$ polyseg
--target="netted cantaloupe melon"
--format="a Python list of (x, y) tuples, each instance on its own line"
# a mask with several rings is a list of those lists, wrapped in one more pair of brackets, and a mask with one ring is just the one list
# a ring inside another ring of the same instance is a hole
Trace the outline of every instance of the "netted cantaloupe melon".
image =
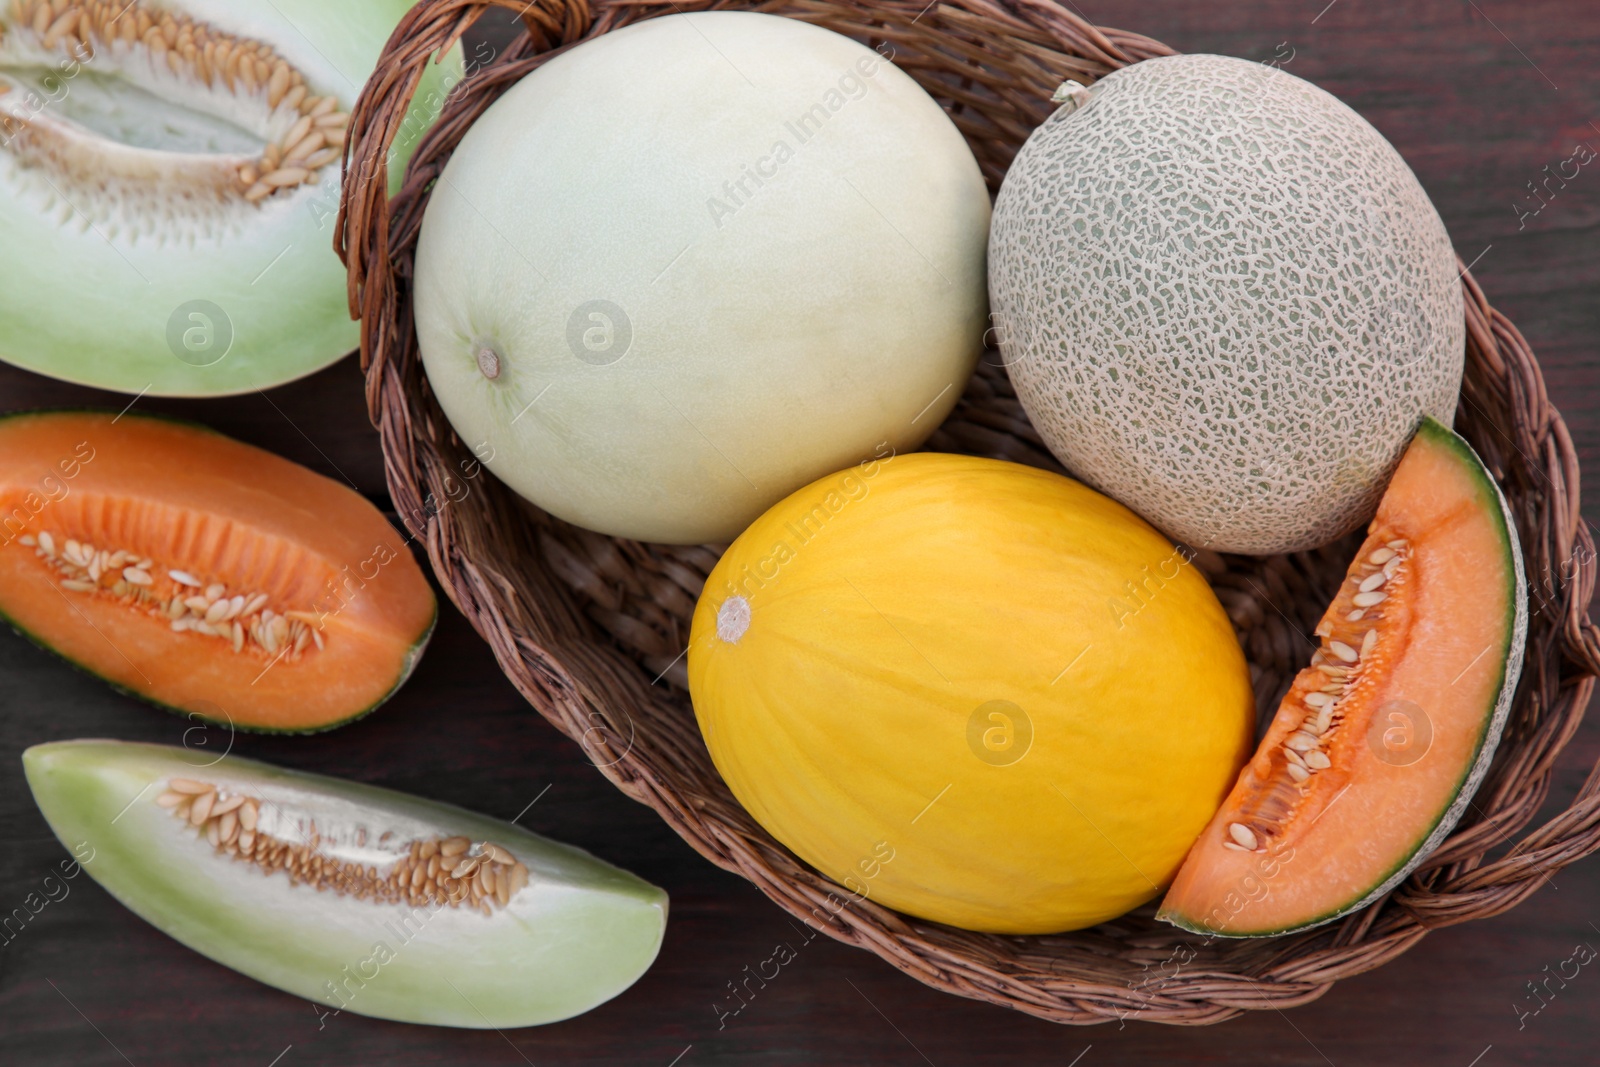
[(990, 242), (990, 288), (1003, 353), (1019, 396), (1050, 449), (1077, 475), (1124, 502), (1177, 539), (1218, 550), (1271, 554), (1323, 544), (1367, 520), (1421, 416), (1452, 419), (1462, 371), (1465, 329), (1457, 261), (1443, 223), (1407, 164), (1375, 129), (1332, 95), (1280, 70), (1228, 57), (1193, 55), (1144, 61), (1103, 79), (1039, 126), (1016, 158), (997, 200)]

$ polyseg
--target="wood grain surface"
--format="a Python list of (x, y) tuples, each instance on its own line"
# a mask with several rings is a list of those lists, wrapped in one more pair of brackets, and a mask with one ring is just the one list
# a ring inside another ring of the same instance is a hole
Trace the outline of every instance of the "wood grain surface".
[[(20, 906), (66, 854), (37, 812), (21, 777), (19, 753), (33, 743), (90, 735), (203, 746), (453, 801), (586, 848), (668, 889), (673, 913), (659, 962), (633, 989), (584, 1017), (547, 1027), (501, 1033), (414, 1027), (322, 1011), (195, 955), (133, 916), (85, 877), (0, 948), (0, 1064), (301, 1066), (306, 1064), (887, 1065), (1283, 1064), (1573, 1067), (1600, 1063), (1600, 960), (1566, 981), (1550, 978), (1580, 945), (1600, 949), (1600, 858), (1574, 865), (1507, 916), (1437, 931), (1394, 964), (1341, 984), (1312, 1006), (1255, 1014), (1204, 1030), (1137, 1023), (1071, 1029), (934, 993), (871, 956), (802, 932), (747, 884), (699, 859), (647, 809), (627, 801), (515, 694), (474, 632), (446, 605), (436, 639), (411, 682), (376, 715), (321, 738), (228, 737), (122, 697), (8, 631), (0, 635), (0, 912)], [(1085, 18), (1144, 32), (1186, 52), (1210, 51), (1272, 61), (1327, 88), (1361, 112), (1400, 149), (1438, 205), (1458, 249), (1494, 302), (1531, 340), (1588, 472), (1600, 471), (1600, 167), (1593, 163), (1542, 202), (1529, 189), (1582, 143), (1600, 151), (1600, 9), (1594, 0), (1309, 0), (1081, 2)], [(312, 378), (266, 393), (205, 402), (138, 399), (138, 408), (193, 418), (351, 484), (382, 507), (388, 504), (376, 437), (366, 421), (359, 370), (350, 359)], [(130, 401), (0, 367), (0, 411), (71, 405), (121, 408)], [(1564, 756), (1543, 818), (1566, 805), (1600, 757), (1600, 727), (1589, 721)], [(731, 989), (786, 942), (796, 956), (730, 1016)]]

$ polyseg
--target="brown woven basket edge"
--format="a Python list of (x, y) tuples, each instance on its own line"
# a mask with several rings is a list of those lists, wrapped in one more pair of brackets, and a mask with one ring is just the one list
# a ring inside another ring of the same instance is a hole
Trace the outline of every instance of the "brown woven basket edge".
[[(398, 512), (426, 547), (442, 588), (484, 637), (515, 686), (629, 795), (656, 809), (702, 856), (747, 878), (791, 914), (842, 941), (867, 948), (931, 986), (1061, 1022), (1090, 1023), (1130, 1017), (1184, 1024), (1217, 1022), (1246, 1010), (1287, 1007), (1317, 998), (1337, 980), (1379, 966), (1437, 926), (1500, 913), (1534, 892), (1560, 868), (1600, 847), (1600, 766), (1591, 773), (1572, 806), (1491, 860), (1485, 857), (1531, 821), (1547, 793), (1555, 760), (1578, 726), (1600, 668), (1600, 634), (1586, 619), (1596, 574), (1593, 543), (1577, 511), (1578, 469), (1575, 451), (1526, 342), (1462, 268), (1470, 364), (1457, 421), (1513, 500), (1536, 609), (1516, 715), (1471, 818), (1388, 900), (1323, 930), (1260, 942), (1203, 943), (1134, 915), (1089, 932), (1046, 938), (994, 938), (913, 920), (848, 893), (795, 860), (703, 773), (709, 762), (695, 734), (670, 725), (685, 702), (653, 675), (665, 654), (634, 618), (682, 583), (683, 560), (658, 546), (606, 543), (532, 513), (489, 477), (480, 482), (418, 374), (407, 302), (411, 250), (430, 186), (465, 129), (504, 90), (558, 49), (646, 16), (724, 7), (780, 12), (897, 45), (910, 72), (945, 100), (968, 138), (987, 130), (1000, 141), (974, 143), (986, 176), (996, 185), (1010, 156), (1004, 142), (1048, 114), (1048, 79), (1091, 77), (1171, 49), (1140, 35), (1093, 27), (1049, 0), (937, 4), (771, 0), (765, 3), (615, 3), (424, 0), (399, 24), (352, 117), (336, 246), (349, 268), (351, 308), (361, 319), (369, 413), (382, 438), (386, 473)], [(426, 63), (492, 6), (519, 12), (529, 33), (451, 93), (438, 124), (421, 139), (399, 195), (387, 201), (382, 164)], [(1002, 375), (980, 374), (963, 403), (985, 423), (955, 413), (932, 445), (1051, 464), (1028, 427), (1012, 425)], [(1220, 558), (1214, 579), (1226, 606), (1248, 615), (1250, 600), (1228, 596), (1235, 574), (1284, 595), (1296, 581), (1314, 593), (1317, 553), (1245, 569)], [(1275, 662), (1277, 631), (1260, 626), (1243, 633), (1254, 662)], [(1014, 47), (1012, 67), (982, 46), (997, 26)], [(625, 589), (621, 611), (590, 596), (609, 581)], [(979, 431), (999, 419), (1010, 436), (1000, 445)], [(990, 87), (974, 55), (999, 67)], [(1185, 966), (1168, 978), (1163, 965), (1181, 952)], [(536, 560), (514, 572), (498, 562)]]

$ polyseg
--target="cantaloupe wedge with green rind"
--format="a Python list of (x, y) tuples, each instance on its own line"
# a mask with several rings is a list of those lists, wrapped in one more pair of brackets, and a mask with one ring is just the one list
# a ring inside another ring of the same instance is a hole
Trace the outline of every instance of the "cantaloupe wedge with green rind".
[(659, 950), (668, 910), (665, 892), (584, 852), (458, 808), (367, 785), (285, 770), (231, 756), (215, 761), (183, 748), (85, 739), (36, 746), (23, 753), (27, 781), (49, 825), (95, 880), (135, 913), (193, 950), (269, 985), (330, 1008), (387, 1019), (471, 1028), (504, 1028), (550, 1023), (588, 1010), (627, 989), (651, 964)]
[(330, 728), (373, 710), (403, 684), (422, 655), (437, 616), (435, 597), (405, 540), (369, 501), (344, 484), (203, 427), (134, 413), (36, 412), (0, 417), (0, 617), (33, 640), (123, 690), (162, 706), (247, 730), (309, 732)]
[(1335, 920), (1388, 894), (1448, 836), (1483, 780), (1506, 721), (1520, 671), (1527, 627), (1526, 581), (1514, 523), (1498, 486), (1466, 441), (1428, 417), (1403, 456), (1343, 584), (1316, 631), (1322, 642), (1309, 667), (1299, 673), (1257, 751), (1222, 807), (1193, 847), (1163, 903), (1158, 917), (1191, 931), (1229, 937), (1263, 936), (1295, 931)]

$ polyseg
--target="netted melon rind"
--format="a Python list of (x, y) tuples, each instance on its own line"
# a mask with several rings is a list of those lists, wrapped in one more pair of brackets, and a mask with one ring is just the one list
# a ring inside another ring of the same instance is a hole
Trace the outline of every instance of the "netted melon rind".
[(1177, 539), (1216, 550), (1270, 554), (1325, 544), (1370, 518), (1389, 476), (1423, 414), (1452, 421), (1463, 367), (1465, 330), (1457, 260), (1442, 221), (1409, 167), (1382, 135), (1332, 95), (1281, 70), (1229, 57), (1190, 55), (1139, 62), (1100, 81), (1087, 107), (1061, 109), (1034, 132), (1014, 162), (997, 200), (990, 240), (990, 289), (1003, 354), (1020, 399), (1049, 447), (1074, 474), (1124, 502)]

